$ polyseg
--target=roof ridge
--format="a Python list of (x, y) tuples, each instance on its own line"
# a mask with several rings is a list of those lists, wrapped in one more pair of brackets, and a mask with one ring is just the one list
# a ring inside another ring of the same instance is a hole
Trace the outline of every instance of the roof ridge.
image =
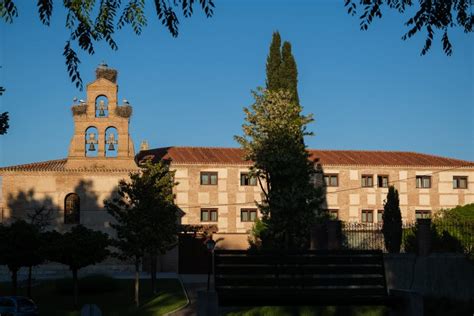
[[(444, 156), (434, 154), (430, 153), (419, 152), (407, 150), (381, 150), (377, 149), (373, 150), (367, 149), (328, 149), (306, 148), (310, 151), (333, 152), (352, 152), (367, 153), (371, 152), (384, 153), (398, 153), (415, 154), (424, 155), (432, 157), (448, 159), (456, 160), (466, 162), (473, 163), (474, 161), (472, 161)], [(163, 149), (179, 148), (186, 149), (234, 149), (243, 150), (239, 147), (212, 146), (165, 146), (163, 147), (151, 148), (145, 151), (149, 151)]]

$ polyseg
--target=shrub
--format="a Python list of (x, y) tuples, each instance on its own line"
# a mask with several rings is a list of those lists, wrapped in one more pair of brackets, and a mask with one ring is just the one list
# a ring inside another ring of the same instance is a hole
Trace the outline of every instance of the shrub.
[[(117, 291), (119, 287), (118, 280), (115, 279), (109, 276), (97, 274), (83, 277), (79, 281), (79, 292), (82, 294), (96, 294), (108, 292), (112, 292)], [(69, 278), (60, 279), (55, 282), (55, 288), (57, 294), (64, 295), (73, 295), (73, 280)]]
[(252, 227), (250, 232), (250, 236), (248, 237), (248, 241), (250, 246), (249, 249), (252, 250), (256, 250), (261, 248), (262, 244), (262, 239), (261, 241), (262, 236), (267, 228), (265, 224), (261, 219), (257, 218)]
[[(464, 248), (462, 242), (457, 238), (451, 234), (446, 230), (438, 229), (434, 223), (431, 227), (431, 252), (440, 253), (447, 252), (464, 253)], [(416, 227), (410, 231), (406, 232), (403, 237), (403, 243), (406, 253), (418, 253), (418, 247), (417, 240), (418, 228)]]

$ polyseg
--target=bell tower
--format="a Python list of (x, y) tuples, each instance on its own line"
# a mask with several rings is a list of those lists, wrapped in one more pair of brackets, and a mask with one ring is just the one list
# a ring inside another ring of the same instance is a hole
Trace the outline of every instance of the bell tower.
[(132, 140), (129, 134), (129, 125), (133, 107), (125, 99), (120, 106), (117, 100), (118, 87), (117, 82), (117, 70), (110, 68), (103, 62), (96, 70), (96, 80), (88, 84), (86, 88), (86, 100), (74, 100), (72, 111), (74, 122), (74, 134), (70, 145), (66, 168), (71, 169), (138, 169), (134, 160), (134, 148)]

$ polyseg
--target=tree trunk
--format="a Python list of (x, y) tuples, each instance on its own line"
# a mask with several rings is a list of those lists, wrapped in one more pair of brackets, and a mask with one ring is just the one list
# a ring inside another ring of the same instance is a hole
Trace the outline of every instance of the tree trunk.
[(151, 257), (151, 283), (152, 293), (155, 294), (156, 294), (156, 282), (157, 264), (157, 256), (156, 254), (152, 254)]
[(135, 297), (135, 301), (136, 307), (139, 307), (139, 271), (139, 265), (140, 261), (139, 258), (136, 258), (135, 261)]
[(17, 282), (17, 278), (18, 268), (13, 268), (15, 269), (11, 269), (12, 277), (12, 295), (15, 296), (17, 295), (17, 286), (18, 286)]
[(72, 269), (73, 277), (73, 284), (74, 302), (74, 308), (77, 309), (78, 307), (78, 282), (77, 269)]
[(28, 269), (29, 269), (28, 272), (28, 280), (27, 291), (27, 295), (30, 299), (31, 298), (31, 294), (32, 278), (32, 266), (29, 266)]

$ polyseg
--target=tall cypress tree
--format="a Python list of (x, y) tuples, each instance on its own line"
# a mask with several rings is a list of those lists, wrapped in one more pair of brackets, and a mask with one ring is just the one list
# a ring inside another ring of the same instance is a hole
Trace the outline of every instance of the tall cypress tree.
[(297, 89), (297, 82), (298, 84), (297, 75), (298, 75), (296, 63), (291, 50), (291, 44), (287, 41), (285, 41), (282, 48), (282, 63), (280, 67), (280, 75), (282, 82), (282, 88), (287, 89), (290, 93), (292, 97), (292, 101), (299, 104), (299, 99)]
[(266, 82), (266, 86), (268, 90), (276, 91), (281, 89), (289, 91), (291, 95), (291, 101), (299, 104), (299, 99), (297, 89), (297, 68), (295, 60), (291, 50), (291, 45), (287, 40), (281, 46), (281, 38), (279, 32), (274, 32), (273, 35), (268, 58), (267, 56), (266, 73), (267, 77)]
[(384, 236), (385, 246), (389, 253), (399, 253), (401, 245), (402, 239), (402, 218), (400, 209), (399, 204), (399, 198), (398, 191), (393, 187), (395, 186), (390, 186), (389, 189), (386, 202), (384, 206), (384, 212), (382, 218), (383, 221), (382, 232)]
[(266, 82), (266, 86), (268, 90), (277, 90), (281, 88), (280, 77), (280, 67), (282, 62), (281, 49), (280, 51), (281, 43), (281, 39), (280, 35), (278, 31), (273, 33), (272, 41), (270, 47), (270, 51), (268, 57), (267, 56), (266, 73), (267, 77)]

